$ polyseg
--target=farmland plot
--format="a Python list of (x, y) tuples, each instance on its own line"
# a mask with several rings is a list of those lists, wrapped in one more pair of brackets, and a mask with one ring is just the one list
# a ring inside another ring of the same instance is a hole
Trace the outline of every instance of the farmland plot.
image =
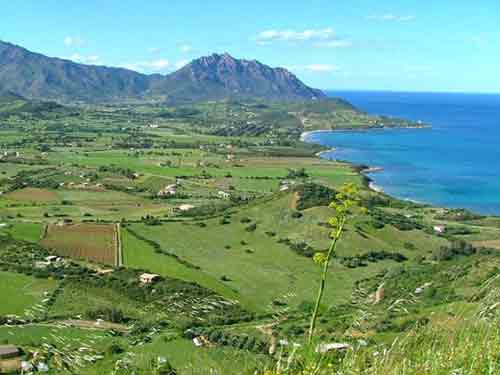
[(115, 265), (118, 261), (118, 237), (116, 225), (107, 225), (82, 223), (82, 224), (63, 225), (48, 224), (45, 235), (41, 243), (42, 246), (55, 251), (58, 255), (79, 259), (83, 259), (95, 262)]

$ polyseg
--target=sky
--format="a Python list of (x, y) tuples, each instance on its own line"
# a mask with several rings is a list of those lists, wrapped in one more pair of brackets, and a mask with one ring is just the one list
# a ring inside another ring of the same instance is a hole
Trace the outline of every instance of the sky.
[(230, 0), (44, 0), (0, 1), (2, 12), (0, 39), (46, 55), (71, 59), (83, 63), (125, 67), (142, 72), (168, 74), (199, 56), (227, 52), (237, 58), (254, 59), (271, 66), (280, 66), (289, 69), (307, 84), (321, 89), (462, 92), (479, 92), (500, 93), (500, 0), (342, 0)]

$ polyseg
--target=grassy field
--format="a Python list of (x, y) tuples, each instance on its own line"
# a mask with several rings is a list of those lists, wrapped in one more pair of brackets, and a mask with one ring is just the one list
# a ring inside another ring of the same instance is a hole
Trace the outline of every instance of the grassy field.
[(57, 286), (57, 282), (50, 280), (39, 279), (15, 273), (0, 271), (0, 294), (2, 297), (2, 302), (0, 305), (0, 316), (13, 315), (24, 315), (25, 310), (29, 309), (42, 301), (45, 297), (45, 293), (49, 293)]
[(136, 319), (145, 317), (145, 314), (140, 305), (134, 301), (130, 300), (108, 288), (101, 288), (95, 287), (89, 288), (83, 288), (76, 282), (67, 284), (62, 293), (56, 300), (54, 304), (49, 310), (49, 316), (55, 318), (59, 318), (63, 317), (69, 319), (83, 316), (88, 311), (93, 309), (114, 308), (121, 310), (127, 317)]
[(28, 222), (13, 222), (15, 223), (10, 223), (4, 227), (0, 228), (0, 232), (8, 233), (16, 239), (23, 240), (31, 242), (37, 242), (41, 239), (43, 232), (44, 225), (40, 223)]
[(123, 257), (124, 265), (147, 270), (162, 275), (189, 281), (195, 282), (202, 286), (215, 291), (230, 299), (235, 299), (239, 298), (239, 294), (234, 291), (231, 287), (226, 285), (220, 280), (201, 270), (196, 269), (179, 262), (177, 259), (170, 256), (156, 254), (153, 248), (148, 244), (134, 236), (128, 231), (125, 228), (122, 232)]
[[(268, 310), (273, 301), (285, 300), (293, 307), (305, 301), (312, 301), (319, 269), (310, 259), (295, 253), (285, 245), (277, 242), (281, 238), (290, 238), (296, 242), (304, 240), (318, 250), (326, 249), (328, 242), (328, 230), (317, 225), (326, 221), (330, 213), (328, 209), (318, 208), (307, 210), (301, 218), (292, 218), (294, 210), (290, 209), (291, 196), (287, 194), (280, 198), (266, 203), (250, 205), (231, 215), (230, 224), (220, 224), (220, 219), (204, 220), (206, 227), (200, 228), (196, 223), (166, 223), (161, 226), (150, 226), (134, 223), (131, 228), (145, 237), (153, 240), (169, 251), (201, 268), (199, 275), (207, 274), (214, 280), (221, 280), (224, 276), (230, 280), (224, 282), (228, 288), (234, 289), (242, 296), (241, 301), (253, 310), (260, 311)], [(388, 226), (381, 230), (368, 229), (361, 235), (350, 229), (338, 250), (339, 255), (355, 255), (370, 250), (400, 251), (411, 257), (416, 257), (444, 245), (447, 241), (418, 231), (403, 232)], [(396, 265), (389, 262), (380, 262), (361, 269), (351, 270), (339, 265), (332, 265), (332, 283), (343, 287), (329, 289), (326, 300), (330, 303), (342, 303), (348, 298), (356, 280), (375, 274), (381, 270)], [(159, 266), (171, 262), (148, 251), (150, 268), (161, 274), (170, 275), (179, 275), (166, 266)], [(415, 243), (415, 250), (404, 250), (404, 242)], [(251, 222), (256, 224), (256, 231), (246, 231)], [(129, 253), (128, 244), (126, 239), (124, 243), (125, 254)], [(148, 265), (135, 260), (130, 265)], [(241, 223), (242, 219), (250, 219), (250, 223)], [(159, 265), (153, 266), (155, 259)]]

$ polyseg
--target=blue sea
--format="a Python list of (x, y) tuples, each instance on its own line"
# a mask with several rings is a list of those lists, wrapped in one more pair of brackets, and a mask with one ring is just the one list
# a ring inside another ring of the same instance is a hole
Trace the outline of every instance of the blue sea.
[(306, 140), (337, 148), (332, 152), (326, 153), (322, 157), (381, 167), (384, 171), (371, 174), (372, 181), (387, 193), (396, 197), (448, 207), (467, 208), (479, 213), (500, 215), (500, 95), (431, 93), (371, 92), (347, 91), (327, 94), (344, 98), (363, 111), (373, 114), (385, 115), (425, 122), (433, 126), (428, 129), (384, 129), (380, 130), (315, 133), (309, 135)]

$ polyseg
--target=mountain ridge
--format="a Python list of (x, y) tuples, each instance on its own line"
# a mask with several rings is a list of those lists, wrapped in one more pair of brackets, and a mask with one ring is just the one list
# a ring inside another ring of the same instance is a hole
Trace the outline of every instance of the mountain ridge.
[(272, 68), (255, 60), (236, 59), (227, 53), (204, 56), (194, 60), (180, 69), (166, 75), (154, 74), (148, 75), (123, 68), (81, 64), (65, 59), (46, 56), (8, 42), (0, 41), (0, 93), (8, 92), (32, 99), (38, 99), (68, 101), (87, 101), (158, 97), (172, 101), (189, 101), (216, 100), (226, 98), (256, 98), (289, 101), (311, 100), (326, 97), (321, 90), (311, 88), (299, 80), (294, 74), (283, 68)]

